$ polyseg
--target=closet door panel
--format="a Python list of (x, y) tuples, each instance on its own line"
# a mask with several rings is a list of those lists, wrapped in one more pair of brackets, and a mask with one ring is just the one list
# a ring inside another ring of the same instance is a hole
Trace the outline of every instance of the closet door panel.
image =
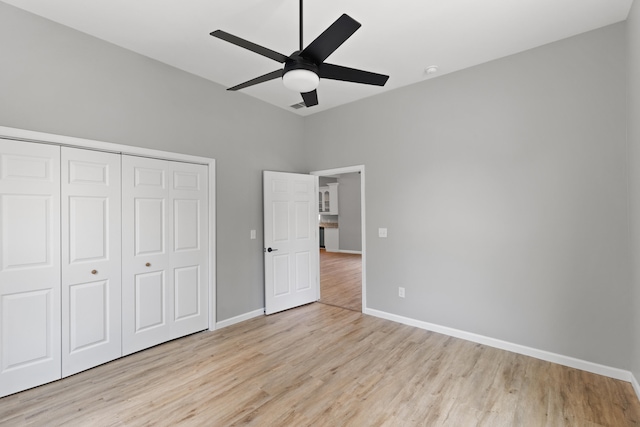
[(173, 302), (173, 277), (170, 273), (169, 250), (173, 243), (170, 229), (172, 225), (172, 211), (169, 207), (170, 175), (167, 161), (130, 156), (124, 155), (122, 158), (123, 166), (123, 350), (124, 354), (129, 354), (166, 341), (170, 338), (170, 320), (172, 316), (170, 312)]
[(206, 329), (208, 325), (208, 171), (207, 166), (127, 156), (123, 156), (123, 261), (124, 292), (123, 297), (123, 340), (125, 355), (172, 339)]
[(68, 198), (69, 208), (69, 243), (70, 257), (69, 262), (73, 264), (85, 262), (108, 260), (109, 241), (108, 230), (110, 213), (109, 210), (110, 206), (108, 197), (82, 196), (72, 196)]
[(62, 152), (62, 277), (62, 375), (68, 376), (120, 357), (122, 353), (121, 336), (121, 181), (120, 156), (116, 154), (63, 147)]
[[(69, 291), (69, 354), (74, 355), (90, 346), (97, 346), (101, 344), (106, 344), (110, 341), (115, 342), (110, 333), (113, 329), (109, 323), (111, 319), (110, 312), (109, 296), (111, 283), (107, 280), (75, 284), (68, 287)], [(118, 351), (109, 361), (120, 356)], [(63, 375), (70, 375), (66, 371)]]
[(160, 328), (167, 325), (165, 301), (166, 289), (166, 284), (164, 271), (156, 271), (149, 273), (139, 273), (135, 275), (135, 310), (136, 314), (135, 321), (135, 333), (141, 333), (151, 329)]
[(60, 233), (60, 148), (56, 146), (13, 141), (0, 139), (0, 397), (60, 378)]
[(135, 252), (136, 256), (164, 255), (166, 253), (165, 249), (166, 229), (166, 202), (164, 194), (154, 198), (144, 198), (140, 197), (135, 199), (134, 207), (135, 223)]
[(173, 247), (170, 255), (171, 267), (173, 272), (174, 292), (173, 320), (171, 324), (171, 337), (175, 338), (208, 328), (207, 306), (208, 294), (207, 282), (208, 278), (208, 223), (207, 219), (208, 205), (208, 178), (206, 166), (176, 162), (170, 162), (172, 181), (172, 187), (170, 197), (173, 209)]

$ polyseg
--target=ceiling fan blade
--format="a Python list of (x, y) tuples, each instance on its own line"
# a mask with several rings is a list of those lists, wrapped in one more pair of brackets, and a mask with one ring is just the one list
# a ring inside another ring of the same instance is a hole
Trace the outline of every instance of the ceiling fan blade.
[(282, 77), (283, 69), (278, 70), (274, 71), (253, 79), (243, 83), (227, 89), (227, 90), (231, 91), (235, 91), (254, 85)]
[(210, 33), (210, 35), (251, 51), (284, 64), (289, 58), (288, 56), (282, 54), (264, 47), (248, 41), (220, 30), (217, 30)]
[(310, 107), (313, 106), (318, 105), (318, 103), (317, 90), (312, 90), (314, 91), (303, 93), (301, 93), (303, 99), (306, 107)]
[(388, 80), (389, 76), (371, 72), (346, 67), (325, 63), (321, 63), (318, 68), (318, 74), (320, 78), (358, 83), (371, 85), (384, 86)]
[(327, 58), (354, 33), (362, 25), (346, 14), (343, 14), (329, 27), (304, 49), (299, 55), (310, 60), (316, 64), (320, 64)]

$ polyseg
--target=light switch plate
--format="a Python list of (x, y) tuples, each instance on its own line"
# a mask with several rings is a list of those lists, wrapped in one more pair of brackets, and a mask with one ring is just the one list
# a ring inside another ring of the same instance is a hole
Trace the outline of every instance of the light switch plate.
[(250, 239), (254, 240), (255, 238), (256, 240), (256, 230), (250, 230)]
[(386, 238), (387, 236), (387, 228), (379, 228), (378, 233), (380, 238)]

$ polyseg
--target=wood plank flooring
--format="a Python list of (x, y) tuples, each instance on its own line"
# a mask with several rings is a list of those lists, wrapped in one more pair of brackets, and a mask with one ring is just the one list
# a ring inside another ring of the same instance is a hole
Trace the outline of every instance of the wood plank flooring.
[(352, 254), (328, 252), (321, 248), (320, 253), (320, 279), (321, 295), (320, 302), (360, 312), (362, 311), (362, 264), (361, 255), (357, 254)]
[(213, 332), (198, 333), (118, 360), (63, 380), (0, 399), (0, 426), (229, 426), (244, 425), (267, 426), (576, 426), (636, 426), (640, 419), (640, 404), (629, 383), (619, 381), (331, 306), (316, 303), (273, 315), (260, 317)]

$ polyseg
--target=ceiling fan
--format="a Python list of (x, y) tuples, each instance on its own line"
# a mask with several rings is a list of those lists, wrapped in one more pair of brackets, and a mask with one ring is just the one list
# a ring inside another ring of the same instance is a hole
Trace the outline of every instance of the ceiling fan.
[(301, 93), (305, 106), (310, 107), (318, 104), (317, 88), (321, 78), (373, 85), (384, 86), (389, 76), (323, 62), (362, 25), (344, 13), (329, 27), (304, 49), (303, 46), (303, 0), (300, 0), (300, 49), (287, 56), (220, 30), (212, 31), (210, 35), (284, 64), (284, 68), (266, 74), (235, 86), (227, 89), (233, 91), (282, 77), (284, 86)]

